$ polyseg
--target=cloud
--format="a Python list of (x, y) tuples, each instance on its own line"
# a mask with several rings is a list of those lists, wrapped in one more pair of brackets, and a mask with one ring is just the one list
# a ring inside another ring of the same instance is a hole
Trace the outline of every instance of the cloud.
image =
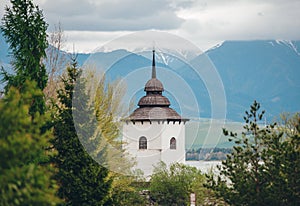
[(229, 40), (270, 39), (300, 39), (300, 21), (297, 20), (300, 18), (300, 1), (289, 1), (277, 0), (273, 1), (269, 0), (263, 1), (254, 0), (250, 1), (235, 1), (231, 0), (227, 1), (215, 0), (217, 1), (198, 1), (194, 3), (192, 7), (180, 10), (177, 15), (185, 20), (180, 29), (186, 33), (198, 36), (198, 37), (207, 38)]
[[(140, 31), (152, 29), (165, 31), (173, 33), (190, 40), (204, 50), (224, 40), (278, 39), (295, 40), (300, 40), (300, 0), (225, 0), (216, 0), (212, 1), (206, 0), (155, 0), (151, 1), (129, 0), (33, 0), (42, 9), (50, 28), (49, 31), (53, 30), (53, 25), (61, 23), (64, 30), (70, 34), (70, 39), (74, 42), (81, 43), (80, 50), (89, 50), (84, 45), (93, 45), (92, 41), (98, 40), (103, 42), (106, 41), (108, 36), (115, 37), (124, 32), (136, 31)], [(0, 15), (3, 15), (4, 10), (0, 8)], [(81, 41), (81, 36), (85, 37), (86, 41)]]
[(280, 97), (276, 96), (278, 97), (273, 97), (275, 98), (271, 99), (272, 100), (270, 101), (274, 103), (280, 101)]
[(63, 25), (65, 30), (99, 31), (136, 31), (148, 29), (157, 29), (162, 30), (175, 29), (180, 27), (184, 20), (176, 15), (176, 11), (180, 8), (186, 6), (186, 4), (175, 5), (171, 2), (167, 0), (159, 1), (121, 0), (103, 0), (99, 2), (95, 0), (49, 0), (47, 1), (41, 2), (41, 8), (43, 8), (47, 21), (51, 24), (57, 24), (59, 20)]

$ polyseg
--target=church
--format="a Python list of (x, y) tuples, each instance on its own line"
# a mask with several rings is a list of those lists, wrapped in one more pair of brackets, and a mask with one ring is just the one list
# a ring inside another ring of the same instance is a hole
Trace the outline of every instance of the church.
[(153, 50), (152, 65), (152, 75), (150, 80), (145, 85), (144, 90), (146, 95), (141, 98), (138, 103), (138, 108), (133, 111), (125, 120), (123, 127), (123, 136), (124, 148), (129, 155), (135, 159), (136, 163), (135, 169), (139, 169), (143, 171), (145, 177), (149, 178), (153, 172), (154, 166), (158, 164), (161, 160), (169, 166), (169, 165), (176, 162), (183, 163), (185, 162), (185, 125), (188, 119), (182, 118), (174, 109), (170, 108), (170, 102), (167, 97), (163, 96), (164, 88), (162, 82), (158, 80), (156, 76), (155, 55), (155, 50)]

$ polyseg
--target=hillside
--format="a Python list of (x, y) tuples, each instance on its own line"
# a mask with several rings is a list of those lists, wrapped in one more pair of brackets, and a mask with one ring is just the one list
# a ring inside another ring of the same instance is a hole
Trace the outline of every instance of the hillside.
[(299, 104), (300, 96), (299, 90), (300, 88), (300, 50), (300, 41), (225, 41), (222, 45), (207, 52), (208, 55), (212, 60), (219, 72), (223, 82), (226, 93), (228, 108), (228, 115), (229, 119), (237, 120), (241, 119), (244, 110), (248, 107), (249, 103), (255, 99), (262, 103), (266, 110), (270, 120), (279, 114), (284, 111), (295, 112), (300, 110)]
[[(283, 111), (294, 112), (299, 111), (300, 107), (298, 103), (300, 99), (300, 83), (299, 79), (300, 75), (300, 41), (280, 41), (271, 40), (267, 41), (225, 41), (220, 45), (207, 51), (204, 55), (207, 55), (215, 66), (219, 74), (223, 84), (226, 95), (227, 104), (226, 119), (233, 121), (242, 121), (242, 117), (244, 112), (255, 99), (260, 102), (267, 113), (266, 121), (271, 121)], [(198, 75), (185, 62), (181, 62), (175, 59), (174, 61), (166, 61), (167, 57), (165, 54), (157, 54), (158, 77), (164, 84), (166, 91), (165, 95), (171, 100), (172, 106), (179, 112), (190, 118), (211, 118), (211, 111), (210, 94), (201, 78), (194, 78)], [(151, 60), (141, 53), (134, 53), (124, 50), (116, 50), (109, 52), (99, 52), (93, 55), (85, 54), (78, 54), (78, 62), (82, 65), (86, 62), (97, 61), (97, 65), (101, 67), (106, 73), (110, 81), (121, 77), (126, 81), (128, 90), (127, 101), (132, 101), (136, 102), (143, 94), (143, 86), (150, 76), (150, 70)], [(8, 47), (0, 36), (0, 43), (1, 47), (0, 56), (0, 64), (6, 68), (9, 68)], [(190, 94), (195, 96), (193, 101), (199, 105), (200, 110), (197, 111), (198, 107), (191, 103), (191, 98), (185, 98), (186, 89), (178, 85), (184, 85), (190, 88)], [(175, 83), (168, 75), (171, 72), (176, 73), (182, 79), (182, 84)]]

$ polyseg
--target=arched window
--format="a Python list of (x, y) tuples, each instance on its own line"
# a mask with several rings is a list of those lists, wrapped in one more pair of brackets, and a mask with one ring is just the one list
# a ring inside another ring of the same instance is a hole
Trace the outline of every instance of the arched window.
[(176, 141), (175, 137), (172, 137), (170, 140), (170, 149), (174, 149), (175, 151), (176, 147)]
[(143, 136), (139, 138), (139, 149), (147, 149), (147, 141), (146, 137)]

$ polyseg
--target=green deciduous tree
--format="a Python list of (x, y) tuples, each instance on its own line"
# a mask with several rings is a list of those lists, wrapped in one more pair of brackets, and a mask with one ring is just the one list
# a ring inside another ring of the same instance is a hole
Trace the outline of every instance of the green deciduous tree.
[(209, 192), (209, 190), (204, 187), (206, 180), (204, 175), (197, 168), (189, 166), (183, 164), (175, 163), (168, 168), (165, 163), (161, 162), (154, 170), (150, 183), (150, 195), (153, 200), (160, 205), (189, 205), (190, 199), (190, 194), (195, 192), (197, 203), (202, 205), (208, 201), (208, 195), (212, 196), (209, 198), (213, 198), (213, 194)]
[(41, 132), (40, 128), (46, 120), (46, 116), (36, 113), (33, 121), (29, 113), (29, 109), (33, 98), (41, 97), (43, 94), (36, 86), (35, 82), (25, 81), (22, 93), (14, 87), (10, 88), (4, 98), (0, 100), (0, 187), (0, 205), (54, 205), (59, 202), (59, 198), (55, 196), (57, 189), (55, 182), (52, 178), (52, 168), (41, 160), (47, 159), (46, 154), (44, 149), (51, 134), (50, 132)]
[[(3, 70), (4, 79), (2, 80), (7, 81), (6, 92), (11, 85), (20, 89), (26, 80), (36, 81), (38, 87), (42, 90), (44, 89), (47, 83), (47, 76), (45, 67), (41, 60), (46, 56), (45, 51), (47, 47), (47, 36), (46, 32), (47, 28), (42, 12), (37, 6), (35, 6), (31, 0), (11, 0), (11, 7), (6, 6), (4, 15), (2, 19), (2, 26), (0, 27), (4, 37), (9, 44), (12, 57), (12, 62), (14, 73), (10, 74)], [(45, 110), (45, 104), (42, 96), (35, 100), (31, 108), (32, 112), (38, 111), (42, 114)]]
[(110, 194), (110, 200), (107, 205), (110, 206), (130, 205), (135, 206), (146, 205), (146, 198), (141, 196), (139, 193), (139, 188), (138, 190), (137, 185), (141, 185), (145, 182), (139, 182), (136, 177), (117, 173), (112, 172), (110, 173), (110, 177), (112, 180), (112, 186)]
[(221, 174), (216, 177), (211, 176), (210, 182), (209, 186), (215, 190), (225, 201), (232, 205), (296, 205), (300, 203), (299, 184), (299, 177), (300, 166), (299, 161), (300, 155), (299, 132), (289, 137), (279, 128), (274, 124), (265, 126), (258, 123), (263, 119), (264, 111), (259, 112), (260, 106), (258, 102), (254, 101), (253, 105), (251, 105), (250, 112), (246, 111), (246, 115), (244, 119), (246, 123), (244, 126), (245, 131), (240, 136), (236, 133), (230, 132), (225, 129), (223, 131), (225, 135), (229, 136), (229, 141), (234, 141), (235, 145), (232, 152), (222, 164), (219, 168)]
[[(78, 112), (74, 115), (77, 123), (77, 130), (81, 140), (86, 138), (86, 133), (93, 134), (94, 138), (93, 145), (98, 145), (97, 149), (90, 146), (91, 142), (84, 142), (83, 144), (96, 161), (110, 170), (109, 177), (112, 182), (111, 188), (109, 196), (109, 200), (105, 205), (113, 205), (117, 206), (122, 205), (145, 205), (145, 199), (140, 196), (138, 191), (135, 186), (136, 180), (131, 171), (133, 164), (127, 157), (125, 152), (122, 148), (120, 136), (120, 132), (121, 122), (119, 121), (123, 115), (123, 108), (121, 103), (124, 93), (125, 86), (119, 81), (115, 81), (111, 83), (106, 80), (105, 75), (98, 74), (90, 68), (85, 68), (85, 71), (87, 84), (86, 88), (90, 97), (90, 104), (94, 109), (94, 116), (96, 123), (94, 128), (89, 128), (96, 132), (87, 132), (86, 127), (82, 127), (83, 123), (79, 117), (83, 115)], [(76, 98), (75, 105), (81, 105), (82, 100), (78, 101)], [(102, 151), (100, 156), (94, 153), (93, 151)]]
[[(58, 170), (57, 179), (60, 184), (59, 196), (64, 199), (67, 205), (103, 205), (109, 200), (109, 193), (111, 185), (111, 181), (108, 177), (109, 171), (94, 160), (86, 150), (95, 151), (95, 155), (104, 157), (104, 150), (96, 151), (98, 144), (98, 139), (93, 139), (94, 130), (96, 123), (90, 115), (94, 114), (88, 104), (89, 97), (86, 94), (85, 82), (84, 78), (80, 78), (80, 71), (77, 67), (77, 64), (75, 58), (71, 66), (67, 68), (67, 74), (62, 80), (65, 88), (58, 90), (58, 99), (59, 99), (57, 115), (55, 119), (54, 128), (55, 140), (54, 138), (53, 145), (58, 153), (52, 158)], [(82, 129), (76, 131), (74, 123), (73, 117), (78, 125), (76, 125)], [(73, 105), (74, 98), (80, 98), (77, 105)], [(82, 143), (92, 147), (90, 148), (84, 148)], [(72, 115), (75, 111), (77, 112), (76, 117)], [(80, 133), (81, 137), (78, 137), (78, 132)], [(75, 90), (75, 81), (77, 85)], [(76, 96), (73, 95), (76, 91)]]

